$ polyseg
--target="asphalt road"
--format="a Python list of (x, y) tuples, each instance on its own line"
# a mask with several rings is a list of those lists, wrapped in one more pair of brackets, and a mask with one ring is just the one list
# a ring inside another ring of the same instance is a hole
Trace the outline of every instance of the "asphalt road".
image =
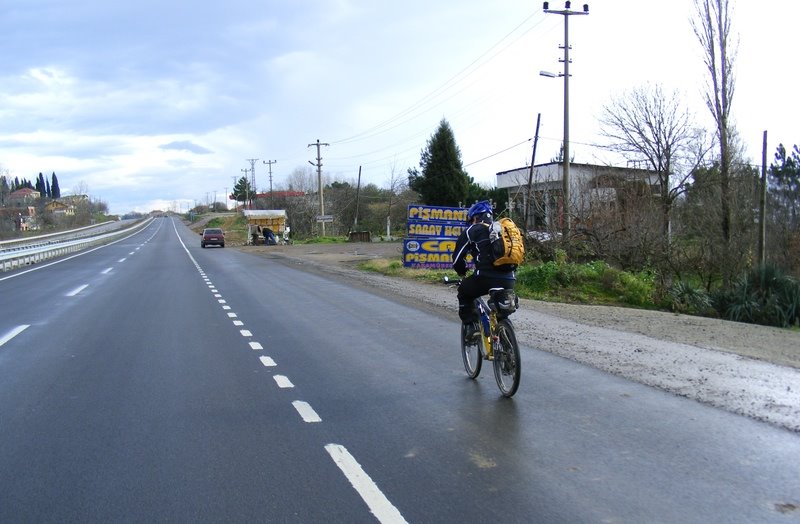
[(56, 521), (295, 522), (796, 522), (800, 509), (800, 435), (664, 393), (531, 348), (523, 348), (523, 383), (513, 400), (501, 399), (488, 366), (476, 382), (465, 378), (458, 353), (456, 320), (238, 250), (199, 247), (199, 238), (177, 220), (159, 218), (143, 232), (79, 256), (0, 276), (0, 522)]

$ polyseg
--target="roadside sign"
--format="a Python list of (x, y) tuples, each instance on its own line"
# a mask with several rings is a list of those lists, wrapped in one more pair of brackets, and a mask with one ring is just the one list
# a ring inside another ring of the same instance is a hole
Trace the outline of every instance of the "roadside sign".
[(333, 215), (316, 215), (315, 219), (316, 219), (317, 222), (333, 222)]

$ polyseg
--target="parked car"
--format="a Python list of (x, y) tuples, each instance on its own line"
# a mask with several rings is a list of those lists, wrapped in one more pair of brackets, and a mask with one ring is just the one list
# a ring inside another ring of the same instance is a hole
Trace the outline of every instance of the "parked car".
[(223, 230), (219, 228), (205, 228), (201, 234), (201, 248), (211, 245), (218, 245), (223, 248), (225, 247), (225, 239)]

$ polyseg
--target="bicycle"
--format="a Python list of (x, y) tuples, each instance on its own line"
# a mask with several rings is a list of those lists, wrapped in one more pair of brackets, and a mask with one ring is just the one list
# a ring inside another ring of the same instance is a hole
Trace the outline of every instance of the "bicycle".
[[(493, 361), (495, 379), (501, 392), (504, 397), (512, 397), (518, 389), (521, 377), (521, 358), (513, 324), (508, 316), (518, 309), (518, 299), (514, 291), (501, 288), (492, 288), (489, 293), (489, 300), (485, 301), (482, 297), (475, 298), (475, 304), (480, 318), (479, 325), (480, 335), (477, 340), (467, 340), (467, 326), (462, 323), (461, 334), (462, 357), (467, 376), (471, 379), (476, 379), (480, 373), (483, 360)], [(456, 287), (461, 284), (461, 280), (450, 281), (446, 275), (443, 280), (447, 284)]]

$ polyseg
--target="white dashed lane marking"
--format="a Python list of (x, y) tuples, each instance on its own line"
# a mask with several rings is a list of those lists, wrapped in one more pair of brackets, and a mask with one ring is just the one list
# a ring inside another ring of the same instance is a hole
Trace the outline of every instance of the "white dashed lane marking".
[(292, 404), (305, 422), (310, 423), (315, 423), (323, 421), (319, 416), (307, 402), (297, 400), (292, 402)]
[(276, 375), (273, 377), (279, 388), (293, 388), (294, 386), (292, 382), (286, 376), (282, 375)]
[(344, 446), (336, 444), (326, 444), (325, 449), (367, 505), (379, 522), (386, 524), (405, 523), (407, 522), (399, 511), (387, 498), (355, 459)]
[[(407, 522), (399, 511), (388, 499), (345, 447), (338, 444), (326, 444), (325, 449), (348, 480), (367, 505), (377, 520), (383, 524), (402, 524)], [(319, 423), (323, 420), (306, 401), (294, 400), (292, 404), (305, 423)], [(200, 273), (212, 293), (224, 310), (230, 311), (230, 307), (196, 262), (195, 263)], [(279, 388), (294, 388), (294, 384), (284, 375), (274, 375), (273, 378)], [(260, 356), (259, 361), (266, 367), (277, 367), (276, 363), (270, 356)], [(0, 339), (0, 346), (29, 326), (19, 326), (17, 334), (13, 332)], [(249, 346), (254, 350), (262, 350), (263, 346), (259, 342), (250, 341)], [(248, 330), (242, 328), (239, 333), (244, 337), (253, 337), (252, 333)], [(228, 317), (232, 319), (239, 318), (235, 312), (227, 312)], [(243, 326), (243, 322), (236, 320), (232, 323), (237, 326)]]
[(88, 285), (82, 285), (77, 288), (73, 289), (73, 290), (66, 294), (66, 296), (71, 297), (75, 296), (85, 289), (88, 288)]
[(21, 333), (31, 325), (24, 324), (16, 327), (4, 335), (0, 340), (0, 346), (2, 346), (15, 337)]
[[(399, 511), (386, 497), (345, 447), (337, 444), (329, 444), (324, 447), (336, 464), (367, 505), (374, 516), (383, 524), (401, 524), (407, 522)], [(292, 404), (305, 423), (321, 423), (322, 419), (306, 401), (294, 400)], [(218, 290), (201, 270), (201, 274), (209, 289), (223, 309), (228, 311), (227, 316), (231, 319), (238, 319), (238, 315), (234, 312), (230, 312), (231, 308)], [(286, 375), (274, 375), (273, 379), (278, 387), (282, 389), (291, 389), (296, 387)], [(276, 363), (270, 356), (260, 356), (259, 359), (264, 367), (277, 367)], [(263, 346), (258, 342), (250, 341), (249, 345), (252, 350), (263, 350)], [(242, 337), (253, 337), (252, 332), (246, 329), (239, 329)], [(232, 320), (234, 326), (243, 326), (244, 322), (237, 320)], [(0, 340), (0, 346), (5, 342), (5, 338)], [(6, 335), (10, 338), (16, 335)]]

